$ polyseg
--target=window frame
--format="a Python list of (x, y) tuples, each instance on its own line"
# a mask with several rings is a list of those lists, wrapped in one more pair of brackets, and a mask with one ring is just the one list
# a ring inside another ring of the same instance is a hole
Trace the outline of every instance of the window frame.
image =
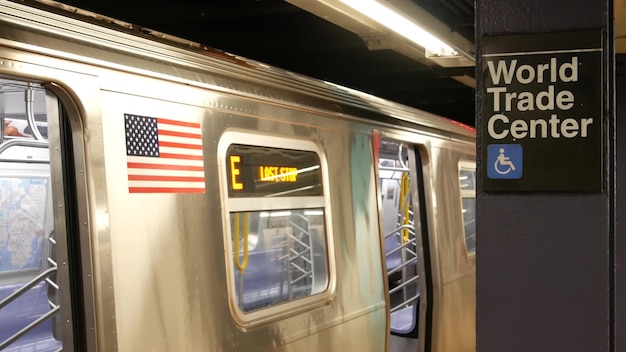
[[(476, 197), (476, 163), (464, 161), (460, 161), (458, 164), (458, 168), (459, 192), (460, 215), (461, 215), (463, 245), (465, 249), (466, 256), (470, 259), (475, 258), (476, 254), (476, 245), (473, 251), (469, 251), (467, 247), (467, 235), (465, 231), (465, 219), (463, 213), (463, 199), (468, 198), (473, 198), (475, 203)], [(473, 190), (463, 190), (461, 186), (461, 171), (469, 171), (474, 173), (474, 186)]]
[[(292, 316), (330, 303), (335, 294), (336, 282), (336, 270), (334, 253), (332, 226), (332, 220), (329, 194), (330, 190), (326, 156), (319, 145), (310, 140), (283, 137), (240, 130), (228, 130), (222, 134), (218, 144), (218, 165), (223, 227), (222, 235), (225, 249), (224, 254), (229, 308), (235, 322), (242, 327), (254, 326), (288, 316)], [(235, 283), (235, 268), (232, 255), (233, 251), (230, 213), (245, 212), (309, 209), (307, 208), (322, 208), (324, 212), (326, 256), (327, 264), (327, 288), (319, 293), (248, 312), (243, 311), (238, 304)], [(267, 201), (268, 197), (253, 197), (229, 198), (228, 186), (227, 151), (231, 144), (235, 144), (312, 152), (316, 153), (319, 159), (323, 194), (319, 196), (285, 197), (271, 197), (271, 203)]]

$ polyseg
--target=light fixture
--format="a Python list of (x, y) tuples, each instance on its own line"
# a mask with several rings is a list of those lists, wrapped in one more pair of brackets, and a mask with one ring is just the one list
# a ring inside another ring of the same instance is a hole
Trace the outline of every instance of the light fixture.
[(431, 53), (440, 56), (455, 56), (459, 53), (451, 47), (422, 28), (406, 17), (395, 11), (391, 8), (375, 0), (340, 0), (341, 2), (409, 40), (410, 41), (422, 47)]
[(324, 215), (324, 212), (321, 210), (305, 210), (304, 213), (305, 216), (319, 216)]

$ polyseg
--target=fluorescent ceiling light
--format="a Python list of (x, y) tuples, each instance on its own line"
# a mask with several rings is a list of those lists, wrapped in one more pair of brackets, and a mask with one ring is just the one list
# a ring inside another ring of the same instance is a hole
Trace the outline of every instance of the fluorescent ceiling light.
[(292, 213), (289, 211), (276, 211), (274, 212), (261, 212), (260, 215), (261, 218), (274, 217), (280, 217), (291, 216)]
[(289, 211), (277, 211), (275, 212), (270, 212), (270, 217), (282, 217), (291, 216), (292, 213)]
[(304, 215), (309, 216), (319, 216), (324, 215), (324, 212), (321, 210), (305, 210), (304, 213)]
[(458, 54), (454, 49), (425, 30), (407, 18), (390, 8), (375, 0), (339, 0), (343, 3), (411, 41), (429, 51), (433, 54), (443, 56), (453, 56)]

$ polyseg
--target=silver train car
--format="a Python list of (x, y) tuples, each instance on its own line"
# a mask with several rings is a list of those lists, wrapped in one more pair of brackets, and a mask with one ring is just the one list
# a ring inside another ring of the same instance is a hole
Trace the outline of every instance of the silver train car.
[(55, 2), (0, 0), (0, 351), (318, 351), (475, 352), (475, 130), (455, 122), (336, 85), (309, 78)]

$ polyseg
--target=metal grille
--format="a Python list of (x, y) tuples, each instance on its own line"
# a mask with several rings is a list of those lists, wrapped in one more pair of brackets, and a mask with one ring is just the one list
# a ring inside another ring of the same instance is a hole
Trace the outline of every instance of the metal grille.
[[(10, 295), (0, 302), (0, 311), (42, 282), (47, 286), (49, 310), (32, 322), (22, 328), (17, 332), (0, 343), (0, 350), (7, 348), (19, 339), (42, 324), (48, 319), (55, 315), (60, 309), (59, 305), (55, 303), (59, 288), (59, 286), (55, 283), (57, 268), (56, 262), (48, 256), (47, 260), (49, 267), (31, 280), (19, 288)], [(55, 243), (52, 233), (47, 239), (53, 247)], [(62, 346), (55, 350), (62, 351)]]

